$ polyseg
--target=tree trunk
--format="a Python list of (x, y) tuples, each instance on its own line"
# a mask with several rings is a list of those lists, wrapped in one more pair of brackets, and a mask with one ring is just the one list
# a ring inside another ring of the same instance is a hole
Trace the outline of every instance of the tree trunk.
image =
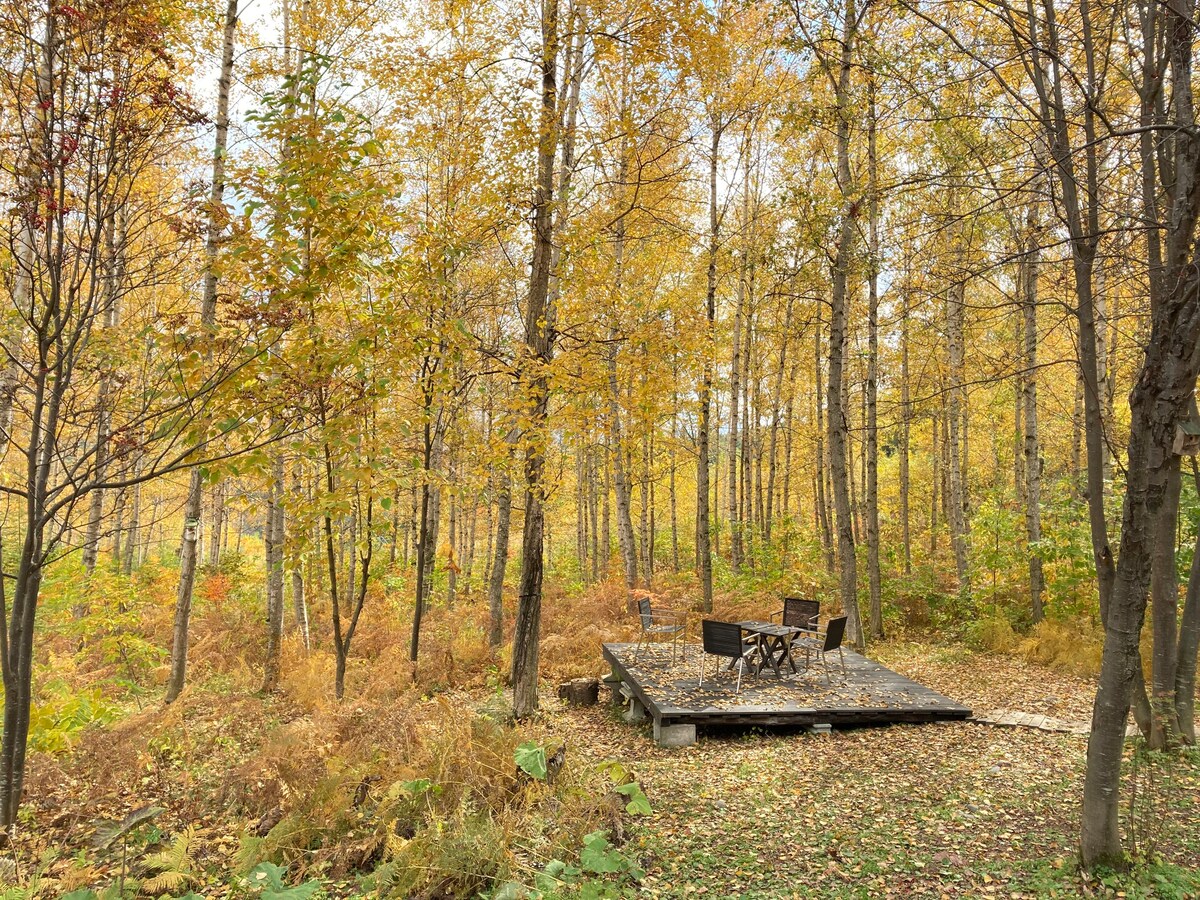
[(1165, 464), (1165, 489), (1160, 509), (1153, 523), (1153, 542), (1150, 599), (1153, 642), (1151, 689), (1152, 723), (1148, 743), (1151, 749), (1162, 750), (1178, 740), (1178, 726), (1175, 713), (1175, 699), (1177, 651), (1178, 583), (1176, 564), (1176, 546), (1181, 482), (1180, 457), (1172, 453)]
[(839, 233), (832, 275), (830, 326), (828, 353), (829, 373), (827, 397), (830, 464), (837, 521), (839, 577), (841, 603), (848, 620), (846, 630), (849, 642), (857, 648), (863, 648), (864, 641), (857, 596), (857, 575), (849, 474), (847, 470), (848, 424), (844, 401), (843, 365), (845, 356), (849, 298), (847, 283), (854, 250), (857, 203), (854, 193), (850, 162), (850, 126), (851, 108), (850, 85), (857, 21), (855, 0), (845, 0), (844, 29), (836, 91), (837, 121), (837, 173), (842, 192), (842, 206), (839, 216)]
[(1024, 350), (1022, 389), (1024, 430), (1024, 494), (1030, 594), (1032, 619), (1035, 624), (1044, 617), (1043, 596), (1044, 584), (1042, 558), (1038, 545), (1041, 539), (1040, 500), (1041, 476), (1041, 457), (1037, 400), (1038, 343), (1037, 305), (1040, 250), (1038, 243), (1037, 207), (1030, 207), (1027, 242), (1019, 279), (1022, 295)]
[(678, 397), (676, 393), (673, 397), (671, 424), (671, 440), (669, 452), (669, 472), (668, 476), (669, 508), (671, 535), (672, 569), (676, 573), (680, 572), (680, 561), (677, 507), (676, 474), (677, 470), (678, 411)]
[(521, 571), (512, 655), (513, 717), (523, 720), (537, 710), (538, 702), (538, 667), (543, 574), (544, 488), (543, 484), (549, 408), (549, 376), (547, 371), (553, 354), (555, 309), (549, 302), (554, 259), (553, 209), (554, 201), (554, 161), (560, 129), (557, 120), (557, 71), (559, 50), (558, 0), (542, 0), (542, 100), (540, 109), (536, 193), (533, 222), (533, 260), (525, 314), (525, 334), (520, 376), (526, 389), (524, 399), (527, 411), (525, 474), (525, 517), (523, 529)]
[(901, 353), (900, 390), (901, 394), (901, 418), (899, 460), (899, 494), (901, 537), (905, 576), (912, 574), (910, 490), (911, 486), (910, 467), (911, 428), (912, 414), (910, 388), (909, 348), (909, 295), (906, 284), (902, 304), (900, 345)]
[[(1190, 745), (1196, 745), (1195, 716), (1195, 688), (1198, 650), (1200, 650), (1200, 532), (1198, 530), (1180, 625), (1175, 678), (1175, 703), (1180, 737), (1183, 742)], [(1196, 476), (1197, 486), (1200, 487), (1200, 473), (1196, 473), (1193, 459), (1193, 471)]]
[(267, 610), (267, 639), (263, 681), (260, 689), (261, 693), (269, 693), (277, 689), (281, 670), (284, 599), (283, 592), (284, 496), (284, 467), (282, 455), (276, 452), (273, 462), (266, 524), (264, 529), (265, 539)]
[[(713, 363), (710, 352), (705, 350), (699, 401), (699, 420), (697, 438), (697, 480), (696, 549), (697, 574), (701, 583), (703, 612), (711, 612), (713, 608), (712, 555), (710, 524), (709, 458), (713, 377)], [(705, 311), (707, 334), (712, 335), (715, 329), (716, 315), (717, 261), (719, 250), (719, 228), (717, 186), (720, 141), (723, 125), (720, 112), (712, 115), (709, 169), (709, 239)]]
[[(742, 337), (746, 292), (746, 247), (743, 245), (738, 276), (734, 314), (730, 385), (729, 436), (726, 521), (729, 534), (729, 562), (734, 571), (740, 571), (742, 564), (742, 542), (741, 513), (739, 499), (739, 417), (741, 406), (743, 346)], [(742, 229), (748, 229), (749, 178), (743, 192), (743, 212)]]
[[(130, 518), (125, 541), (124, 552), (121, 568), (123, 574), (127, 577), (131, 577), (134, 570), (139, 543), (139, 537), (141, 525), (141, 502), (142, 486), (140, 481), (130, 488)], [(133, 461), (133, 474), (135, 478), (140, 477), (142, 468), (142, 461), (141, 454), (137, 453)]]
[(614, 476), (616, 522), (619, 548), (621, 556), (628, 601), (631, 602), (632, 592), (637, 584), (637, 555), (631, 515), (631, 490), (629, 474), (626, 466), (623, 433), (620, 420), (619, 389), (617, 377), (615, 330), (610, 333), (610, 342), (607, 358), (609, 394), (608, 402), (609, 448)]
[(785, 371), (787, 367), (787, 350), (793, 324), (793, 298), (789, 296), (787, 301), (777, 370), (772, 396), (767, 456), (768, 460), (768, 470), (765, 507), (764, 539), (769, 546), (772, 539), (772, 524), (775, 517), (778, 437), (781, 423), (783, 403)]
[[(221, 67), (218, 82), (218, 97), (209, 206), (207, 214), (203, 295), (201, 306), (201, 327), (210, 331), (216, 323), (217, 289), (218, 278), (216, 268), (219, 238), (223, 225), (223, 205), (228, 128), (229, 96), (233, 70), (235, 33), (238, 16), (238, 0), (228, 0), (224, 24)], [(178, 697), (185, 685), (189, 625), (197, 556), (198, 526), (201, 509), (202, 478), (199, 468), (190, 471), (188, 492), (184, 507), (184, 526), (180, 552), (180, 574), (174, 619), (169, 677), (164, 701), (169, 703)]]
[[(457, 580), (460, 557), (456, 557), (456, 542), (458, 538), (458, 490), (451, 488), (449, 500), (448, 534), (449, 558), (447, 562), (447, 584), (446, 603), (448, 609), (453, 607), (457, 594)], [(456, 455), (452, 449), (449, 470), (450, 484), (456, 484)]]
[(969, 596), (971, 591), (968, 552), (968, 527), (966, 517), (966, 496), (963, 474), (962, 422), (965, 403), (964, 376), (964, 352), (965, 282), (957, 279), (950, 287), (947, 295), (946, 316), (948, 351), (948, 373), (949, 379), (947, 420), (948, 426), (947, 499), (951, 540), (955, 554), (956, 572), (959, 591), (962, 596)]
[(211, 567), (218, 567), (220, 559), (221, 538), (225, 520), (225, 483), (221, 482), (211, 492), (212, 516), (212, 526), (209, 533), (209, 546), (207, 564)]
[(876, 110), (874, 72), (868, 74), (868, 177), (869, 221), (868, 348), (866, 394), (866, 445), (865, 449), (866, 473), (865, 493), (869, 583), (869, 637), (880, 640), (884, 635), (883, 627), (881, 589), (878, 481), (878, 441), (877, 408), (879, 343), (879, 301), (878, 290), (880, 205), (876, 132)]
[(821, 363), (822, 353), (821, 330), (819, 326), (815, 333), (814, 359), (815, 365), (815, 415), (816, 427), (815, 450), (815, 502), (820, 531), (826, 571), (832, 575), (835, 568), (835, 559), (829, 503), (826, 491), (826, 457), (824, 437), (825, 429), (824, 375)]
[(489, 645), (493, 648), (499, 647), (503, 639), (503, 585), (507, 563), (511, 516), (512, 477), (506, 460), (503, 470), (499, 475), (500, 483), (497, 504), (497, 515), (494, 556), (491, 566), (488, 589), (489, 617)]

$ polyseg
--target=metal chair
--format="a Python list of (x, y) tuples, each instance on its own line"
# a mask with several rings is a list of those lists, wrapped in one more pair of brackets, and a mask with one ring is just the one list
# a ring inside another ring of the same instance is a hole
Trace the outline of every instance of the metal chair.
[(653, 611), (650, 600), (642, 597), (638, 602), (639, 615), (641, 630), (634, 654), (635, 661), (639, 661), (642, 648), (650, 642), (651, 638), (666, 636), (671, 637), (672, 651), (671, 663), (675, 663), (678, 641), (685, 631), (686, 617), (682, 613), (672, 610)]
[(702, 647), (699, 686), (703, 686), (706, 657), (710, 655), (731, 659), (731, 667), (736, 665), (738, 672), (735, 694), (739, 694), (743, 671), (751, 664), (753, 655), (757, 650), (757, 643), (747, 643), (742, 635), (742, 629), (737, 624), (711, 620), (702, 620)]
[(827, 681), (831, 681), (826, 655), (834, 650), (838, 652), (843, 676), (846, 674), (842, 645), (847, 619), (846, 615), (830, 619), (824, 631), (816, 633), (817, 640), (811, 637), (801, 637), (792, 643), (793, 648), (802, 647), (805, 651), (805, 663), (807, 672), (810, 654), (815, 653), (821, 662), (826, 676)]
[(820, 608), (820, 601), (794, 597), (784, 597), (784, 608), (770, 615), (773, 622), (776, 617), (781, 617), (781, 623), (785, 626), (798, 627), (815, 634), (818, 630), (818, 620)]

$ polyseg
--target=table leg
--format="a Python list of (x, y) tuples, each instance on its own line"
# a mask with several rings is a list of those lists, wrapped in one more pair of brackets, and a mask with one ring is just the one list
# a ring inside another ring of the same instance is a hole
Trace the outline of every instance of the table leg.
[(790, 636), (785, 636), (780, 639), (780, 645), (782, 653), (781, 661), (785, 658), (791, 669), (792, 674), (797, 674), (797, 669), (791, 653), (791, 647)]

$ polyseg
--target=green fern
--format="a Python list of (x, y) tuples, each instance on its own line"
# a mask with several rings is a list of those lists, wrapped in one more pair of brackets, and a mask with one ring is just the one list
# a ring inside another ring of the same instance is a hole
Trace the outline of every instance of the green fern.
[(143, 881), (141, 887), (142, 891), (155, 895), (166, 892), (173, 894), (197, 880), (198, 866), (193, 856), (196, 834), (193, 826), (188, 826), (185, 830), (175, 835), (167, 849), (147, 856), (142, 862), (143, 871), (152, 876)]

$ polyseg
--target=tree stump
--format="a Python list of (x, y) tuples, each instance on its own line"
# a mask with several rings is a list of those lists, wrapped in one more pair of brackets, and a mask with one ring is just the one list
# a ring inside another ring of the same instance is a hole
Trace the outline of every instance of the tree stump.
[(558, 688), (558, 697), (572, 706), (592, 706), (598, 702), (599, 692), (599, 682), (594, 678), (579, 678), (560, 684)]

